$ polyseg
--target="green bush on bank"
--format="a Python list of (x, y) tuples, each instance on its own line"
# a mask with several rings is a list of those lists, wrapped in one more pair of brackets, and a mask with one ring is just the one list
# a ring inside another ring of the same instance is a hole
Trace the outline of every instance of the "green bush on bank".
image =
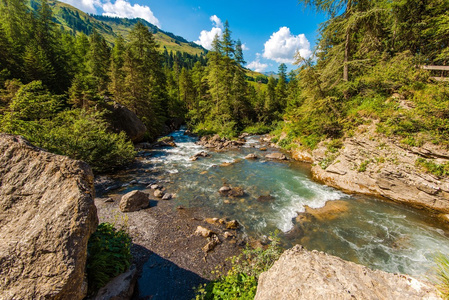
[(88, 248), (87, 269), (89, 294), (94, 294), (102, 287), (108, 283), (111, 279), (126, 271), (130, 265), (132, 257), (130, 250), (131, 246), (131, 237), (123, 230), (117, 230), (112, 223), (101, 223), (94, 234), (89, 238)]
[(40, 81), (35, 81), (21, 87), (13, 98), (6, 113), (0, 117), (0, 131), (23, 136), (32, 143), (49, 151), (87, 162), (93, 170), (99, 172), (106, 171), (125, 164), (133, 160), (135, 153), (133, 144), (127, 138), (125, 133), (116, 134), (109, 130), (109, 125), (103, 117), (103, 113), (98, 111), (88, 111), (80, 109), (63, 110), (64, 104), (61, 96), (53, 95), (44, 87)]
[(261, 273), (270, 269), (274, 262), (278, 260), (283, 250), (279, 247), (279, 239), (276, 235), (270, 239), (273, 240), (266, 249), (259, 248), (255, 249), (246, 248), (240, 255), (234, 256), (231, 260), (231, 269), (225, 274), (219, 274), (217, 279), (201, 286), (197, 290), (196, 300), (203, 300), (220, 299), (227, 300), (242, 299), (247, 300), (254, 299), (256, 293), (258, 280)]

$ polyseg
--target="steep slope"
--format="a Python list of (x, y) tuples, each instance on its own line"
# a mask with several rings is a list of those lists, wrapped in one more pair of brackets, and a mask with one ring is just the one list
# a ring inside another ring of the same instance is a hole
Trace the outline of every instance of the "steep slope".
[[(185, 52), (192, 55), (198, 55), (205, 54), (206, 50), (202, 47), (181, 37), (165, 31), (161, 30), (154, 25), (142, 19), (114, 18), (110, 17), (89, 15), (70, 5), (54, 0), (48, 0), (48, 3), (52, 9), (54, 20), (61, 28), (72, 33), (73, 35), (81, 33), (88, 35), (95, 29), (99, 33), (104, 36), (108, 43), (112, 44), (118, 35), (122, 35), (126, 40), (129, 33), (135, 24), (139, 21), (149, 28), (155, 36), (155, 40), (159, 43), (161, 52), (165, 50), (176, 52)], [(34, 9), (39, 8), (39, 0), (30, 0), (30, 6)]]

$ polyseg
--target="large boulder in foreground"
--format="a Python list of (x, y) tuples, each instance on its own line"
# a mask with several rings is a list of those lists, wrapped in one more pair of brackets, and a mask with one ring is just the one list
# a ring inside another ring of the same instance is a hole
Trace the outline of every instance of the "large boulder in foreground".
[(112, 114), (108, 118), (116, 132), (124, 131), (130, 139), (134, 142), (139, 142), (143, 140), (145, 133), (147, 129), (143, 123), (137, 116), (137, 115), (126, 107), (116, 102), (115, 101), (113, 106), (109, 106), (108, 108)]
[(52, 154), (35, 147), (21, 137), (0, 134), (0, 280), (0, 299), (83, 299), (86, 293), (85, 273), (88, 239), (99, 224), (94, 203), (93, 175), (89, 166), (84, 162), (72, 160), (66, 157)]
[(255, 300), (266, 300), (280, 299), (285, 300), (292, 299), (374, 299), (440, 299), (437, 292), (433, 286), (427, 283), (419, 281), (406, 275), (392, 274), (378, 270), (374, 271), (366, 267), (317, 251), (308, 251), (298, 245), (283, 253), (279, 259), (270, 270), (261, 274), (259, 281)]

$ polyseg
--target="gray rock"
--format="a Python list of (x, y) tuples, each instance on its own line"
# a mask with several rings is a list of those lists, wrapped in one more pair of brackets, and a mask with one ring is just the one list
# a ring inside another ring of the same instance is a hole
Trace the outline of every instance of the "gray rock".
[(310, 252), (297, 245), (284, 253), (271, 269), (260, 275), (255, 300), (330, 299), (396, 299), (400, 300), (405, 299), (411, 300), (426, 299), (440, 299), (434, 286), (428, 283), (423, 282), (406, 275), (388, 273), (378, 270), (374, 271), (364, 266), (343, 260), (337, 257), (314, 251)]
[(231, 189), (232, 188), (228, 186), (224, 186), (220, 188), (219, 191), (221, 193), (226, 193), (230, 191)]
[(124, 212), (132, 212), (137, 211), (141, 209), (146, 208), (149, 206), (149, 198), (148, 194), (145, 193), (137, 190), (134, 190), (122, 196), (119, 206), (121, 211)]
[(94, 300), (126, 300), (131, 299), (133, 294), (137, 278), (136, 279), (137, 270), (134, 264), (128, 271), (119, 275), (113, 279), (105, 286), (99, 290)]
[(258, 156), (256, 154), (252, 153), (250, 155), (249, 153), (246, 157), (245, 155), (245, 159), (258, 159)]
[(164, 198), (162, 197), (166, 194), (165, 193), (158, 189), (154, 191), (154, 196), (157, 198)]
[(89, 166), (85, 163), (49, 153), (33, 146), (22, 137), (0, 134), (0, 276), (1, 280), (0, 289), (0, 299), (83, 299), (86, 294), (85, 269), (87, 254), (87, 243), (90, 236), (96, 229), (98, 220), (94, 203), (93, 174)]
[(287, 158), (284, 154), (277, 152), (273, 153), (272, 153), (265, 155), (266, 158), (276, 160), (287, 160)]
[(153, 190), (161, 189), (162, 187), (157, 184), (153, 184), (149, 186), (151, 187), (150, 188)]
[(163, 195), (162, 200), (169, 200), (173, 198), (173, 195), (168, 193), (167, 193)]

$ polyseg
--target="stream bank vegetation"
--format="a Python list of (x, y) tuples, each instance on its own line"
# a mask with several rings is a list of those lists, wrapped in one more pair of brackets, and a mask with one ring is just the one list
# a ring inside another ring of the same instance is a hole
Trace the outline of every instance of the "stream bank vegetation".
[(279, 258), (282, 253), (282, 249), (280, 246), (280, 240), (276, 232), (268, 239), (272, 242), (265, 249), (261, 248), (252, 249), (247, 246), (240, 255), (231, 258), (231, 270), (224, 272), (219, 270), (215, 271), (215, 275), (219, 275), (217, 279), (200, 286), (196, 290), (196, 300), (225, 299), (242, 299), (249, 300), (255, 298), (259, 276), (263, 272), (268, 271), (271, 267)]

